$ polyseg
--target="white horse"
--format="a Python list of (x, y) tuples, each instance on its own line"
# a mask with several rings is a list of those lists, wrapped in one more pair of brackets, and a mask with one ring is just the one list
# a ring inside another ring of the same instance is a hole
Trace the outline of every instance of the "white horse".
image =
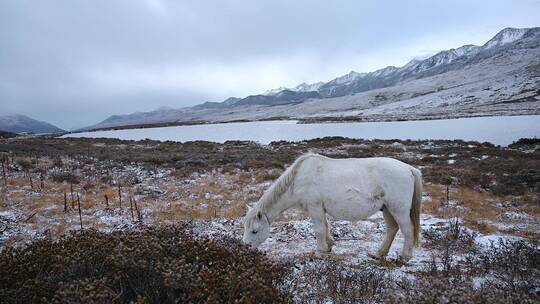
[(301, 156), (281, 175), (263, 195), (254, 207), (249, 210), (244, 219), (244, 229), (243, 242), (255, 248), (269, 237), (270, 224), (284, 211), (293, 207), (298, 207), (306, 211), (312, 220), (317, 243), (317, 250), (325, 253), (330, 252), (334, 243), (327, 220), (327, 214), (336, 219), (355, 221), (367, 218), (382, 209), (386, 225), (386, 238), (377, 252), (368, 254), (376, 258), (383, 258), (387, 255), (398, 229), (402, 231), (405, 240), (400, 260), (405, 263), (411, 258), (413, 246), (418, 244), (420, 225), (420, 215), (422, 188), (421, 173), (418, 169), (393, 158), (362, 158), (334, 159), (316, 154), (309, 153)]

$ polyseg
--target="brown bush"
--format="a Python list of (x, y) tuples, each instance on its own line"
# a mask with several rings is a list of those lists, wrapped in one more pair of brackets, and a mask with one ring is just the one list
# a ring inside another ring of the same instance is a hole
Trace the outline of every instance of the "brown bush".
[(441, 250), (449, 250), (452, 252), (460, 253), (467, 252), (476, 252), (476, 248), (475, 239), (477, 235), (474, 231), (466, 229), (459, 218), (450, 218), (445, 226), (427, 229), (422, 231), (422, 233), (424, 240), (423, 246), (427, 248)]
[(58, 157), (58, 156), (53, 159), (53, 167), (61, 168), (65, 165), (64, 164), (62, 160), (61, 157)]
[(505, 289), (500, 289), (491, 285), (487, 285), (475, 289), (471, 281), (457, 280), (451, 280), (429, 277), (431, 278), (423, 278), (406, 284), (402, 281), (399, 285), (400, 289), (386, 295), (385, 303), (396, 304), (411, 303), (422, 304), (445, 303), (455, 303), (466, 304), (483, 303), (504, 304), (513, 303), (517, 304), (536, 303), (538, 299), (526, 293), (521, 293)]
[(78, 184), (80, 182), (80, 178), (74, 174), (69, 172), (53, 172), (55, 173), (51, 174), (51, 179), (55, 182), (61, 183), (65, 182), (74, 184)]
[(0, 138), (13, 138), (18, 136), (18, 134), (10, 132), (4, 131), (0, 131)]
[[(394, 289), (387, 293), (385, 302), (390, 303), (505, 303), (538, 303), (540, 299), (539, 289), (540, 285), (540, 249), (537, 244), (533, 244), (522, 241), (501, 241), (468, 253), (462, 257), (462, 263), (456, 263), (455, 251), (441, 250), (439, 260), (434, 258), (430, 271), (418, 273), (415, 280), (401, 280), (394, 285)], [(483, 278), (475, 284), (473, 278)]]
[(469, 267), (478, 274), (490, 275), (497, 279), (494, 283), (498, 288), (505, 288), (517, 292), (524, 292), (537, 291), (537, 300), (540, 300), (540, 244), (533, 244), (523, 241), (507, 241), (499, 240), (499, 242), (493, 243), (476, 257)]
[(183, 225), (148, 228), (141, 231), (125, 231), (108, 234), (90, 230), (74, 233), (55, 242), (46, 240), (36, 241), (24, 249), (5, 248), (0, 255), (0, 297), (3, 303), (28, 303), (33, 302), (56, 303), (124, 303), (132, 302), (161, 303), (266, 303), (287, 302), (288, 298), (275, 288), (285, 273), (285, 268), (268, 260), (263, 254), (249, 249), (235, 240), (227, 239), (217, 241), (194, 238)]
[(16, 164), (22, 169), (20, 170), (27, 171), (34, 167), (31, 161), (27, 160), (28, 159), (23, 159), (21, 158), (16, 160)]
[(510, 148), (518, 148), (522, 146), (533, 146), (540, 145), (540, 138), (533, 137), (535, 138), (521, 138), (518, 140), (509, 145)]
[(360, 267), (354, 268), (340, 261), (329, 258), (328, 259), (316, 260), (314, 264), (310, 261), (306, 261), (302, 266), (302, 276), (293, 276), (288, 283), (286, 288), (289, 293), (295, 294), (294, 302), (303, 303), (354, 303), (375, 302), (375, 300), (380, 299), (381, 292), (387, 287), (390, 281), (386, 274), (385, 270), (371, 265), (363, 265)]

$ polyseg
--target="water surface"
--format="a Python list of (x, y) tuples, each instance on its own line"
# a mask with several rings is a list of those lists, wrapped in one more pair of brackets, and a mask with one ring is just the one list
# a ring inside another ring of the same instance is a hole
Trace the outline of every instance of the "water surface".
[(507, 145), (520, 138), (531, 137), (540, 137), (540, 115), (530, 115), (526, 116), (506, 116), (414, 121), (379, 122), (341, 123), (297, 124), (296, 121), (270, 121), (215, 124), (137, 129), (101, 131), (68, 134), (63, 137), (112, 138), (131, 140), (151, 139), (164, 141), (168, 140), (182, 142), (198, 140), (202, 140), (222, 143), (228, 140), (250, 140), (265, 144), (278, 140), (297, 141), (329, 136), (340, 136), (353, 138), (376, 139), (458, 139), (484, 142), (486, 141), (499, 145)]

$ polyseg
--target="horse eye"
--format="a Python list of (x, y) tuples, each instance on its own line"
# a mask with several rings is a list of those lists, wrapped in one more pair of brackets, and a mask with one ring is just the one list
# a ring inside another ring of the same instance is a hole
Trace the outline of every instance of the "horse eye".
[(258, 232), (256, 230), (252, 230), (252, 234), (256, 234)]

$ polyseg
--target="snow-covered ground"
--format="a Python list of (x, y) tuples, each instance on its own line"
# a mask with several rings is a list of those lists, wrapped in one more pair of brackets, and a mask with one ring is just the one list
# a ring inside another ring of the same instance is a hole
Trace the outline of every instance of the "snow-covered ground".
[[(376, 251), (385, 237), (385, 225), (381, 212), (363, 221), (354, 222), (330, 220), (331, 232), (336, 242), (330, 254), (321, 254), (316, 251), (316, 242), (310, 219), (304, 219), (285, 221), (279, 221), (272, 224), (271, 236), (258, 248), (270, 257), (279, 261), (289, 261), (313, 255), (322, 258), (332, 258), (343, 261), (352, 266), (368, 262), (377, 262), (367, 255)], [(231, 237), (241, 239), (243, 228), (241, 220), (213, 219), (213, 220), (196, 222), (194, 230), (198, 235), (211, 238)], [(414, 250), (413, 258), (404, 266), (388, 269), (396, 274), (402, 275), (426, 269), (432, 261), (434, 255), (434, 251), (421, 245)], [(469, 229), (475, 236), (475, 241), (477, 246), (486, 248), (493, 243), (497, 243), (501, 240), (518, 240), (523, 238), (502, 234), (484, 234)], [(440, 229), (449, 225), (449, 220), (435, 217), (424, 213), (421, 218), (421, 230)], [(398, 232), (387, 259), (394, 262), (398, 259), (403, 243), (403, 235)], [(455, 259), (459, 260), (459, 255)]]
[[(123, 229), (132, 229), (146, 225), (172, 224), (179, 220), (189, 220), (194, 224), (193, 232), (200, 236), (212, 238), (220, 238), (227, 237), (241, 239), (243, 228), (241, 215), (242, 211), (236, 215), (223, 217), (209, 211), (210, 208), (221, 208), (220, 214), (227, 214), (227, 208), (237, 208), (233, 201), (253, 203), (270, 182), (256, 182), (254, 177), (249, 177), (247, 187), (239, 186), (236, 177), (242, 173), (223, 173), (218, 170), (205, 173), (194, 173), (179, 184), (171, 170), (148, 170), (141, 166), (132, 165), (124, 167), (123, 174), (134, 174), (140, 181), (132, 195), (133, 199), (138, 202), (143, 222), (137, 221), (137, 213), (133, 217), (126, 197), (124, 200), (124, 207), (120, 210), (118, 201), (111, 199), (110, 208), (106, 209), (102, 202), (82, 209), (83, 227), (107, 231)], [(259, 249), (267, 253), (269, 257), (282, 261), (313, 255), (324, 257), (333, 257), (353, 265), (357, 265), (372, 260), (368, 254), (376, 251), (385, 236), (385, 225), (381, 212), (363, 221), (356, 222), (338, 221), (330, 219), (331, 231), (336, 241), (331, 254), (322, 255), (315, 252), (316, 244), (311, 222), (301, 211), (292, 209), (286, 212), (283, 219), (272, 224), (271, 237), (263, 243)], [(69, 212), (63, 212), (63, 198), (58, 196), (48, 204), (39, 206), (33, 213), (15, 203), (0, 212), (0, 244), (23, 245), (35, 239), (58, 237), (57, 233), (80, 229), (80, 221), (76, 205), (74, 210), (69, 206)], [(501, 222), (490, 222), (502, 230), (511, 228), (533, 230), (539, 231), (540, 225), (536, 218), (523, 212), (508, 211), (500, 217)], [(421, 246), (416, 248), (412, 260), (406, 265), (392, 270), (399, 274), (410, 273), (426, 268), (433, 258), (433, 250)], [(18, 189), (13, 189), (12, 197), (22, 201), (38, 200), (45, 197), (46, 193), (24, 186)], [(486, 235), (475, 230), (477, 245), (486, 246), (501, 239), (515, 240), (520, 238), (498, 232)], [(421, 218), (422, 230), (437, 229), (449, 224), (449, 220), (424, 213)], [(399, 231), (388, 258), (396, 261), (404, 239)], [(174, 213), (174, 208), (184, 208), (181, 218), (162, 217), (162, 213)], [(217, 193), (227, 189), (239, 192), (232, 196)], [(432, 198), (426, 193), (423, 200), (425, 205), (432, 203)], [(457, 204), (450, 204), (445, 208), (456, 209), (464, 208)], [(127, 190), (123, 197), (131, 195)]]
[[(194, 143), (190, 144), (101, 140), (57, 139), (54, 144), (58, 148), (84, 144), (109, 157), (100, 160), (89, 155), (73, 157), (68, 151), (60, 159), (11, 157), (8, 167), (7, 186), (0, 185), (0, 250), (9, 246), (23, 246), (37, 239), (57, 239), (73, 230), (86, 229), (95, 229), (106, 232), (144, 228), (148, 226), (173, 224), (186, 221), (193, 234), (201, 238), (241, 240), (243, 232), (242, 218), (248, 205), (253, 205), (283, 170), (282, 166), (299, 154), (309, 150), (331, 156), (346, 157), (382, 154), (398, 158), (415, 165), (424, 172), (424, 184), (421, 245), (414, 250), (413, 257), (405, 266), (397, 262), (403, 241), (402, 234), (398, 233), (386, 262), (373, 259), (367, 255), (377, 250), (385, 235), (385, 225), (381, 213), (355, 223), (330, 219), (331, 232), (336, 242), (330, 254), (316, 253), (316, 243), (311, 222), (301, 210), (288, 210), (280, 220), (272, 223), (271, 236), (258, 249), (292, 271), (286, 277), (283, 288), (292, 288), (304, 284), (320, 284), (309, 280), (319, 275), (318, 269), (355, 271), (374, 270), (391, 279), (417, 280), (434, 268), (444, 271), (445, 262), (457, 267), (465, 266), (471, 256), (502, 240), (534, 240), (540, 233), (536, 194), (529, 190), (521, 194), (503, 195), (479, 186), (479, 181), (461, 173), (474, 174), (481, 164), (487, 176), (515, 174), (508, 166), (517, 166), (516, 160), (535, 166), (528, 158), (537, 154), (539, 146), (535, 142), (523, 146), (501, 147), (471, 142), (447, 141), (366, 141), (339, 139), (323, 139), (311, 142), (283, 143), (263, 146), (250, 143), (234, 143), (224, 144)], [(444, 260), (444, 235), (457, 227), (464, 240), (451, 254), (450, 262)], [(150, 163), (122, 162), (113, 156), (129, 149), (134, 150), (141, 159), (145, 151), (151, 151)], [(50, 168), (42, 189), (37, 171), (33, 173), (33, 188), (28, 175), (20, 167), (24, 160), (38, 168)], [(72, 173), (80, 179), (73, 189), (74, 204), (69, 183), (54, 180), (55, 173)], [(451, 173), (454, 184), (448, 189), (437, 182), (439, 172)], [(470, 271), (470, 275), (479, 289), (488, 279), (485, 274)], [(519, 182), (536, 178), (535, 170), (523, 170)], [(494, 178), (491, 182), (516, 187), (515, 182)], [(300, 303), (312, 296), (293, 292), (296, 301)], [(160, 153), (176, 155), (174, 162), (160, 159)], [(118, 181), (121, 181), (122, 205), (118, 195)], [(79, 218), (77, 194), (81, 202), (81, 214)], [(497, 159), (499, 166), (487, 166)], [(299, 292), (309, 292), (314, 290), (306, 287)], [(64, 193), (68, 209), (64, 212)], [(52, 165), (60, 160), (63, 165)], [(24, 142), (32, 148), (31, 142)]]

